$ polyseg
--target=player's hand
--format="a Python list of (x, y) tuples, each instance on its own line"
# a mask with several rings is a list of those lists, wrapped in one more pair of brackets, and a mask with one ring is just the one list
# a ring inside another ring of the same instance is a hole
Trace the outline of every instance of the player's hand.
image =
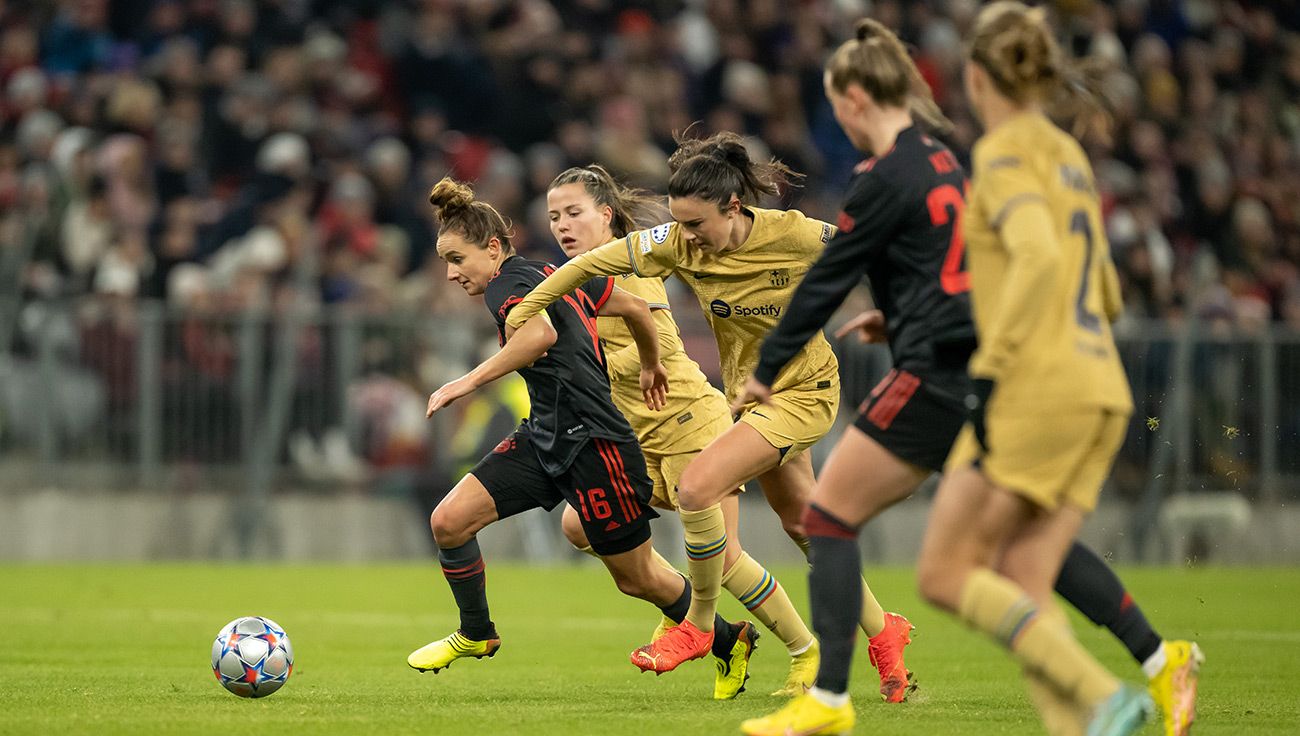
[(443, 386), (430, 395), (427, 407), (426, 418), (430, 417), (437, 411), (451, 404), (456, 400), (473, 392), (476, 388), (467, 377), (463, 376), (443, 385)]
[(732, 403), (730, 409), (733, 416), (737, 416), (745, 406), (754, 402), (765, 404), (770, 403), (771, 391), (770, 387), (759, 382), (752, 374), (746, 381), (742, 389)]
[(968, 420), (971, 424), (980, 447), (987, 453), (989, 449), (987, 430), (985, 422), (986, 407), (995, 388), (995, 382), (987, 378), (973, 378), (971, 389), (965, 400), (965, 405), (967, 410)]
[(647, 408), (657, 411), (665, 407), (668, 388), (668, 374), (663, 364), (660, 362), (649, 368), (643, 366), (640, 372), (639, 382)]
[(865, 311), (854, 317), (838, 329), (834, 335), (837, 339), (844, 337), (856, 331), (860, 343), (883, 343), (887, 341), (888, 336), (885, 316), (881, 310), (875, 309)]

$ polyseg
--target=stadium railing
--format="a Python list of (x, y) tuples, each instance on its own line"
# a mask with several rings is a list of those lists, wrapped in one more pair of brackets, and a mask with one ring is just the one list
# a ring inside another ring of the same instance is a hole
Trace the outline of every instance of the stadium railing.
[[(465, 413), (441, 413), (418, 429), (428, 389), (462, 372), (493, 334), (487, 322), (413, 313), (367, 314), (339, 308), (288, 313), (198, 314), (175, 311), (148, 300), (90, 299), (26, 304), (15, 328), (17, 349), (0, 356), (0, 487), (14, 491), (36, 488), (146, 490), (166, 494), (202, 487), (238, 492), (255, 503), (282, 489), (328, 491), (341, 487), (402, 494), (421, 481), (443, 483), (465, 459), (451, 453)], [(1126, 443), (1113, 470), (1106, 502), (1124, 504), (1136, 550), (1159, 524), (1170, 499), (1185, 494), (1219, 494), (1267, 507), (1300, 497), (1300, 458), (1294, 450), (1300, 431), (1300, 333), (1271, 326), (1248, 332), (1220, 323), (1189, 320), (1183, 323), (1141, 322), (1123, 324), (1117, 335), (1136, 404)], [(889, 367), (885, 349), (844, 340), (835, 346), (841, 358), (846, 408), (858, 405)], [(425, 436), (411, 441), (412, 424)]]

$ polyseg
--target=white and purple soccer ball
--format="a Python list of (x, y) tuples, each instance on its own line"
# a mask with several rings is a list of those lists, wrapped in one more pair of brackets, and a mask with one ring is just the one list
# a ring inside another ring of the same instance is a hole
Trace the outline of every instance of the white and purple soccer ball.
[(230, 692), (242, 697), (259, 698), (273, 694), (283, 686), (292, 672), (294, 659), (290, 641), (283, 628), (271, 620), (263, 617), (252, 616), (235, 619), (220, 630), (212, 646), (212, 667), (217, 680)]

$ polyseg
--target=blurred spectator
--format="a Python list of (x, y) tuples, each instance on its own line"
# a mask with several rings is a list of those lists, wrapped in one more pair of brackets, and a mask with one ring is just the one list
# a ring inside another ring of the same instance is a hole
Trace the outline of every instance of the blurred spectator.
[[(866, 11), (900, 32), (955, 128), (948, 140), (965, 162), (979, 129), (963, 103), (960, 41), (979, 7), (977, 2), (694, 0), (618, 3), (605, 0), (436, 0), (387, 3), (137, 0), (10, 4), (0, 10), (0, 276), (30, 301), (101, 296), (110, 306), (94, 313), (81, 354), (98, 367), (111, 406), (129, 396), (123, 366), (103, 363), (107, 335), (129, 337), (134, 301), (155, 297), (187, 315), (176, 331), (165, 377), (174, 393), (183, 381), (201, 381), (213, 403), (203, 408), (236, 423), (231, 333), (205, 317), (279, 308), (289, 300), (309, 310), (416, 311), (490, 328), (482, 309), (445, 281), (425, 198), (431, 184), (446, 173), (475, 181), (476, 191), (515, 222), (517, 248), (530, 255), (558, 260), (545, 217), (545, 186), (562, 168), (598, 161), (635, 185), (663, 191), (674, 135), (699, 121), (692, 134), (731, 128), (745, 136), (753, 155), (779, 157), (809, 177), (771, 204), (799, 206), (812, 216), (833, 219), (850, 171), (859, 158), (835, 123), (822, 92), (822, 61)], [(1056, 24), (1072, 49), (1111, 61), (1106, 87), (1116, 124), (1108, 140), (1089, 140), (1130, 320), (1206, 317), (1215, 329), (1257, 330), (1275, 321), (1300, 330), (1300, 17), (1294, 2), (1074, 0), (1052, 4)], [(448, 367), (435, 345), (415, 341), (425, 365), (404, 380), (424, 384)], [(316, 361), (333, 361), (331, 338), (314, 335)], [(215, 444), (202, 452), (217, 458), (233, 450)]]

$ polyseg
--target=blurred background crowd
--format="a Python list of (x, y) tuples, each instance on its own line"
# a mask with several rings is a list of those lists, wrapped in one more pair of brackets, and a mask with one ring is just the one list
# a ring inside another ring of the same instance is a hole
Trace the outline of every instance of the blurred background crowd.
[[(776, 156), (808, 176), (780, 202), (832, 221), (857, 154), (837, 128), (821, 89), (822, 60), (866, 14), (899, 31), (956, 129), (947, 140), (964, 159), (979, 131), (961, 99), (962, 38), (979, 7), (975, 0), (392, 0), (3, 0), (0, 17), (0, 294), (21, 294), (0, 309), (2, 352), (29, 356), (53, 330), (104, 385), (107, 406), (134, 407), (138, 366), (119, 357), (133, 350), (135, 305), (157, 299), (179, 318), (164, 350), (184, 357), (185, 381), (234, 382), (236, 339), (213, 327), (212, 316), (330, 307), (362, 315), (413, 314), (424, 320), (487, 320), (480, 305), (444, 280), (425, 195), (443, 174), (473, 182), (479, 195), (513, 218), (518, 249), (536, 258), (562, 259), (546, 228), (544, 186), (565, 167), (598, 161), (633, 184), (663, 192), (675, 130), (748, 134), (753, 156)], [(1107, 94), (1116, 114), (1112, 137), (1088, 142), (1104, 199), (1111, 247), (1123, 278), (1128, 319), (1177, 323), (1192, 314), (1226, 330), (1257, 331), (1271, 323), (1300, 326), (1300, 3), (1214, 0), (1062, 0), (1052, 4), (1055, 23), (1073, 51), (1110, 60)], [(420, 434), (422, 394), (456, 366), (440, 368), (435, 336), (408, 345), (394, 333), (360, 352), (363, 365), (402, 365), (411, 374), (358, 392), (355, 406), (391, 416), (395, 393), (406, 408), (405, 431)], [(298, 349), (306, 362), (333, 354), (330, 340), (307, 332)], [(229, 396), (179, 410), (209, 417), (236, 411)], [(296, 423), (327, 428), (339, 420), (322, 409)], [(326, 395), (335, 386), (327, 372), (304, 392)], [(348, 466), (347, 442), (335, 439), (339, 467)], [(330, 443), (318, 430), (305, 456)], [(119, 431), (129, 438), (137, 425), (128, 412)], [(708, 351), (707, 336), (687, 344)]]

